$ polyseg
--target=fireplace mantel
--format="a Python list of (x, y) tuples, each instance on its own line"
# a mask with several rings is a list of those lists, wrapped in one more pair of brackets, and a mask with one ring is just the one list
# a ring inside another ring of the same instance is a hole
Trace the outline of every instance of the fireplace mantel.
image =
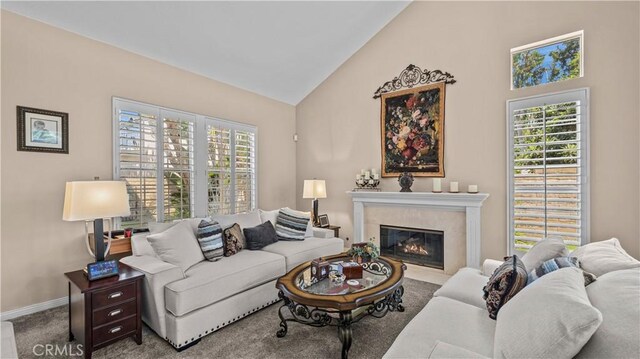
[(350, 191), (346, 193), (352, 197), (354, 208), (354, 225), (353, 232), (354, 242), (362, 242), (364, 238), (364, 206), (392, 206), (428, 208), (441, 210), (466, 212), (466, 266), (480, 268), (481, 244), (481, 208), (483, 203), (490, 195), (485, 193), (443, 193), (421, 192), (380, 192)]

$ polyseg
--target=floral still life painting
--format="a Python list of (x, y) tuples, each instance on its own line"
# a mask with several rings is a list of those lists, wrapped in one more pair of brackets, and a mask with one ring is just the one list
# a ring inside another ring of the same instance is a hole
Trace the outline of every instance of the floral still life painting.
[(393, 92), (382, 95), (381, 101), (382, 169), (382, 177), (393, 177), (405, 172), (411, 173), (415, 176), (426, 177), (444, 177), (444, 116), (445, 82), (437, 83), (406, 90)]

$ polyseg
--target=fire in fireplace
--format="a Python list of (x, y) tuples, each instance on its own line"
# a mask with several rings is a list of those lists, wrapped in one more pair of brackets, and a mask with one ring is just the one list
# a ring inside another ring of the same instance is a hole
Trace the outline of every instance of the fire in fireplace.
[(444, 269), (444, 250), (443, 246), (444, 232), (435, 230), (380, 225), (380, 246), (382, 255), (402, 260), (406, 262), (440, 269)]

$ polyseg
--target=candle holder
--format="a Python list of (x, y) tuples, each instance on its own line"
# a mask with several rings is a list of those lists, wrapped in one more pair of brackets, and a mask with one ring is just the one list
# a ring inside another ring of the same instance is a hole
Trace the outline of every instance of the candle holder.
[(360, 178), (355, 181), (356, 187), (352, 190), (357, 191), (378, 191), (382, 190), (378, 187), (380, 184), (380, 180), (378, 179), (374, 179), (373, 176), (366, 177), (365, 175), (361, 175)]

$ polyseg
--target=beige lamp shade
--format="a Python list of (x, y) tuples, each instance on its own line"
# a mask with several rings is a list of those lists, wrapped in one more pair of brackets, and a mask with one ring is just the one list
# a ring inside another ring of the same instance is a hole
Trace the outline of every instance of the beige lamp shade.
[(68, 221), (73, 221), (90, 220), (130, 215), (129, 198), (126, 187), (125, 181), (74, 181), (72, 182), (67, 182), (66, 185), (63, 214), (63, 220)]
[(326, 189), (325, 180), (304, 180), (303, 194), (303, 198), (307, 199), (312, 198), (325, 198), (327, 197), (326, 193)]

